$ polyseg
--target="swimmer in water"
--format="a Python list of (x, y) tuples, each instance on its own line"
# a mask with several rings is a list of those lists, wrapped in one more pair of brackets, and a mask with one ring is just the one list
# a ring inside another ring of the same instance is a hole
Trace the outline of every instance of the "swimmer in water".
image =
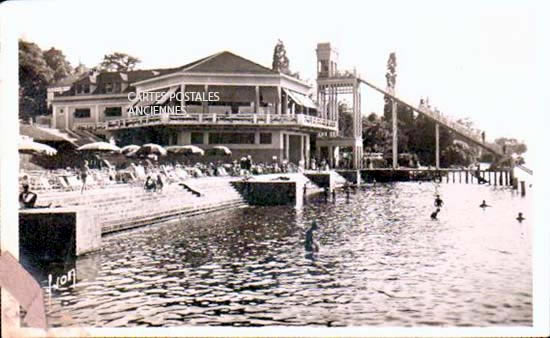
[(440, 211), (440, 208), (437, 208), (436, 211), (433, 212), (430, 217), (431, 217), (432, 220), (437, 220), (437, 216)]
[(319, 250), (319, 246), (313, 237), (313, 232), (318, 228), (317, 224), (314, 220), (310, 228), (306, 233), (305, 248), (306, 251), (313, 252), (318, 252)]
[(442, 199), (441, 199), (439, 194), (435, 196), (437, 197), (436, 198), (434, 202), (434, 206), (438, 208), (441, 208), (444, 203)]
[(483, 200), (481, 205), (478, 207), (484, 208), (489, 207), (491, 206), (487, 204), (485, 200)]
[(524, 219), (525, 221), (525, 219), (522, 214), (522, 212), (519, 212), (518, 214), (518, 218), (517, 216), (516, 220), (521, 223)]

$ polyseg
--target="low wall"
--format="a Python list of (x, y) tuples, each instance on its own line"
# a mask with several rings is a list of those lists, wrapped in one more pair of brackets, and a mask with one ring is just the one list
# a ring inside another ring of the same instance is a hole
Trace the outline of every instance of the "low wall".
[(39, 195), (39, 205), (52, 203), (52, 206), (60, 205), (64, 207), (41, 208), (20, 210), (19, 216), (20, 246), (23, 254), (31, 255), (39, 261), (53, 259), (67, 258), (81, 255), (101, 248), (101, 235), (112, 232), (151, 224), (183, 216), (188, 216), (243, 206), (247, 204), (229, 182), (235, 178), (227, 177), (213, 177), (188, 180), (188, 184), (201, 193), (200, 197), (194, 196), (182, 186), (175, 184), (166, 185), (162, 192), (147, 192), (140, 186), (124, 185), (94, 190), (66, 192), (49, 192)]
[(322, 188), (329, 187), (332, 191), (333, 184), (331, 181), (331, 177), (330, 172), (307, 172), (303, 174), (310, 180), (318, 186)]
[(409, 170), (364, 170), (364, 169), (360, 171), (361, 173), (361, 179), (365, 182), (371, 183), (375, 181), (378, 182), (386, 182), (403, 181), (407, 181), (411, 180), (411, 176)]
[(107, 233), (144, 225), (186, 215), (192, 215), (203, 212), (214, 211), (234, 206), (244, 205), (244, 201), (231, 185), (229, 177), (217, 177), (213, 178), (186, 180), (202, 193), (200, 197), (195, 196), (183, 187), (177, 184), (170, 184), (165, 186), (162, 192), (147, 192), (140, 186), (125, 185), (84, 191), (81, 195), (80, 191), (44, 193), (39, 196), (39, 204), (45, 205), (52, 202), (52, 206), (61, 205), (65, 207), (80, 207), (89, 210), (95, 210), (98, 214), (97, 221), (102, 233)]
[(275, 181), (271, 182), (267, 181), (251, 181), (245, 182), (241, 181), (237, 181), (232, 183), (250, 205), (278, 205), (293, 204), (297, 207), (301, 207), (303, 204), (303, 185), (296, 181)]
[(47, 259), (70, 258), (97, 250), (101, 247), (101, 229), (98, 225), (98, 215), (96, 211), (83, 208), (66, 208), (48, 209), (37, 209), (21, 210), (19, 214), (19, 231), (20, 251), (30, 253), (38, 259)]

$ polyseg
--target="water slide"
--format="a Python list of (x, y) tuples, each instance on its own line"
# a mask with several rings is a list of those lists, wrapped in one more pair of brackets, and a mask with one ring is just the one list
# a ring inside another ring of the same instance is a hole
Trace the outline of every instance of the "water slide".
[[(414, 111), (433, 120), (442, 126), (447, 128), (471, 142), (497, 156), (498, 162), (496, 163), (501, 163), (509, 159), (511, 156), (503, 153), (499, 146), (487, 143), (482, 139), (481, 135), (472, 132), (457, 122), (445, 116), (426, 107), (416, 107), (397, 97), (391, 93), (386, 91), (375, 85), (363, 79), (357, 79), (361, 82), (381, 93), (410, 108)], [(533, 171), (523, 165), (515, 165), (520, 169), (532, 175)]]

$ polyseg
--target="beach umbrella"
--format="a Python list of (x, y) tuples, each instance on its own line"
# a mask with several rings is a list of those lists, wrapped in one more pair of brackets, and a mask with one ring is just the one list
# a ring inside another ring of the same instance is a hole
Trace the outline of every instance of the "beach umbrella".
[(230, 149), (225, 146), (214, 146), (214, 147), (206, 151), (207, 155), (215, 155), (230, 156), (232, 153)]
[(121, 149), (117, 146), (113, 144), (106, 142), (94, 142), (79, 147), (77, 150), (82, 151), (104, 152), (115, 152), (119, 153)]
[(44, 154), (50, 156), (57, 154), (57, 150), (56, 149), (45, 144), (40, 143), (32, 141), (31, 139), (23, 139), (25, 140), (20, 140), (18, 147), (19, 148), (19, 152), (23, 153), (27, 153)]
[(163, 147), (157, 144), (154, 144), (151, 143), (143, 145), (139, 148), (135, 154), (139, 156), (144, 155), (142, 156), (146, 156), (152, 154), (156, 155), (163, 156), (167, 154), (167, 150)]
[(191, 145), (187, 145), (185, 146), (170, 146), (166, 148), (167, 151), (171, 153), (177, 154), (190, 155), (204, 155), (204, 150), (196, 146)]
[(140, 146), (136, 145), (128, 145), (121, 148), (121, 153), (128, 156), (131, 156), (137, 152), (140, 148)]

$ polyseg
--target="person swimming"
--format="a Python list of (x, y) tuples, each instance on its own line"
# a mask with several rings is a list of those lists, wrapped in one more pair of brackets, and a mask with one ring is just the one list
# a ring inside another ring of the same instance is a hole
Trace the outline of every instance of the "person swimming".
[(442, 199), (441, 199), (439, 194), (435, 196), (437, 197), (436, 198), (434, 202), (434, 206), (438, 207), (436, 208), (441, 208), (444, 203)]
[(489, 207), (491, 206), (487, 204), (485, 200), (483, 200), (481, 205), (478, 207), (484, 208)]
[(518, 214), (518, 218), (517, 216), (516, 220), (521, 223), (524, 219), (525, 221), (525, 219), (522, 214), (522, 212), (519, 212)]
[(308, 229), (306, 233), (305, 246), (305, 250), (311, 252), (318, 252), (319, 250), (319, 246), (318, 244), (313, 237), (313, 232), (318, 229), (317, 223), (314, 220), (309, 230)]
[(432, 220), (437, 220), (437, 216), (440, 211), (440, 208), (437, 208), (436, 211), (432, 212), (430, 217), (431, 217)]

